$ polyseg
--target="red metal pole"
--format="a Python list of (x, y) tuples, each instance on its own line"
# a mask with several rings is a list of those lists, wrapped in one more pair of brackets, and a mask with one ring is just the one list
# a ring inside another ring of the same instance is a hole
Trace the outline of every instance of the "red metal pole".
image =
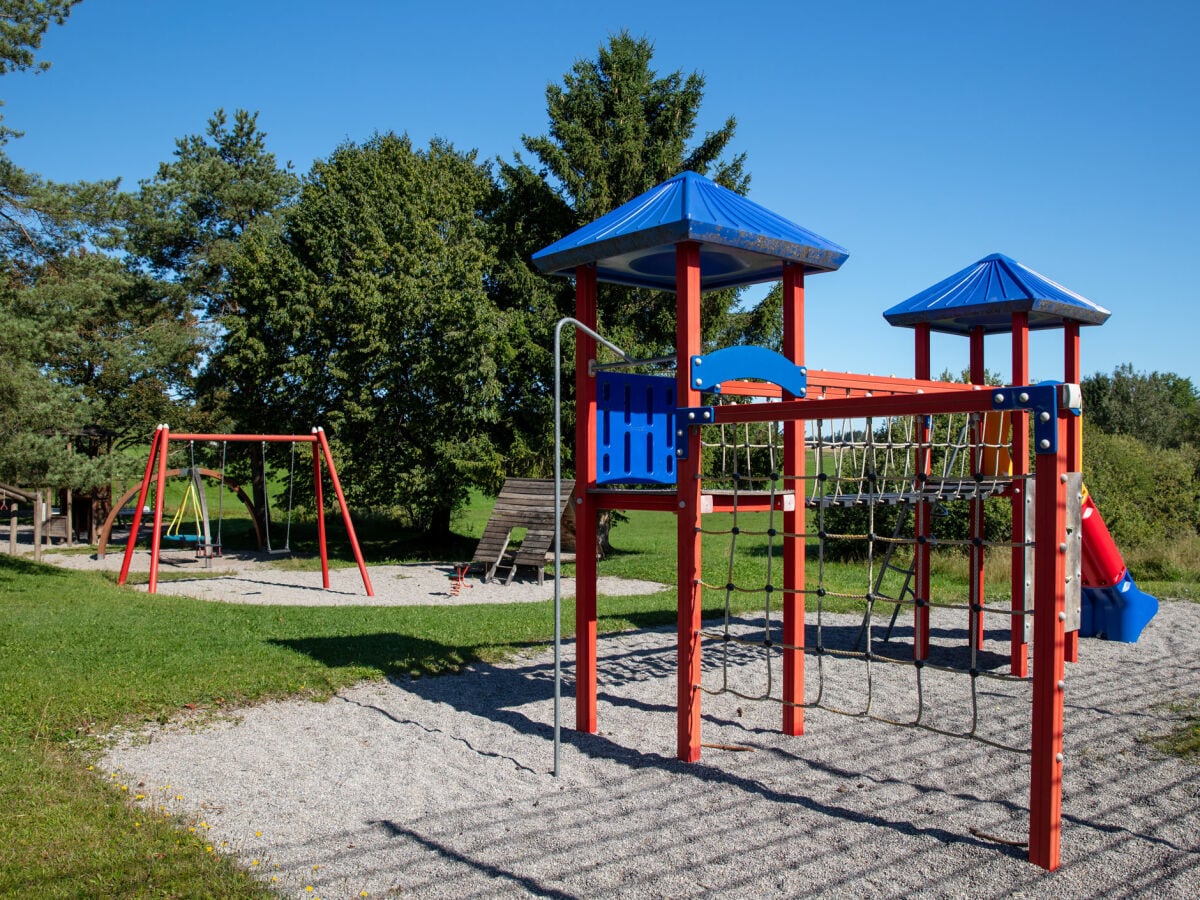
[[(783, 541), (784, 588), (802, 592), (805, 587), (805, 555), (806, 541), (803, 535), (806, 527), (804, 498), (806, 493), (803, 477), (806, 473), (804, 422), (790, 421), (783, 426), (784, 475), (791, 479), (783, 484), (795, 494), (794, 509), (783, 513), (784, 532), (788, 535)], [(782, 696), (784, 701), (782, 731), (790, 736), (804, 734), (804, 650), (805, 596), (801, 593), (784, 592), (783, 597), (783, 677)], [(804, 364), (804, 271), (801, 265), (785, 264), (783, 276), (783, 351), (787, 358), (798, 365)]]
[[(678, 647), (677, 752), (679, 760), (693, 762), (700, 758), (701, 712), (701, 651), (699, 633), (701, 622), (701, 516), (700, 509), (702, 486), (700, 475), (701, 436), (699, 428), (687, 428), (688, 457), (677, 461), (677, 639)], [(691, 357), (699, 353), (701, 344), (699, 243), (682, 242), (676, 245), (677, 308), (677, 396), (679, 408), (699, 406), (700, 395), (690, 383)]]
[[(1011, 411), (1011, 454), (1013, 485), (1011, 508), (1012, 542), (1016, 544), (1024, 540), (1026, 528), (1026, 483), (1024, 478), (1029, 472), (1029, 419), (1027, 413), (1019, 409)], [(1012, 386), (1024, 386), (1029, 384), (1029, 333), (1027, 312), (1014, 312), (1012, 318)], [(1028, 676), (1028, 645), (1025, 639), (1027, 623), (1025, 615), (1013, 615), (1011, 622), (1010, 653), (1010, 669), (1013, 676), (1024, 677)], [(1011, 606), (1014, 612), (1025, 610), (1027, 570), (1025, 547), (1013, 546), (1011, 553)]]
[[(580, 733), (595, 733), (597, 729), (597, 562), (596, 506), (590, 491), (596, 485), (596, 426), (597, 418), (595, 378), (588, 373), (588, 364), (596, 355), (596, 341), (587, 333), (576, 330), (575, 417), (576, 614), (576, 727)], [(593, 330), (597, 329), (596, 269), (591, 264), (576, 268), (576, 319)]]
[[(969, 500), (971, 525), (970, 536), (972, 542), (970, 550), (970, 582), (969, 587), (971, 611), (969, 618), (974, 646), (982, 649), (984, 634), (984, 617), (982, 611), (984, 600), (984, 552), (983, 541), (985, 537), (984, 516), (984, 501), (980, 499)], [(984, 353), (984, 328), (977, 326), (970, 331), (970, 379), (973, 384), (984, 384), (986, 380)], [(980, 452), (983, 436), (983, 427), (981, 419), (972, 430), (971, 439), (972, 461), (972, 475), (980, 474)]]
[(233, 442), (267, 442), (290, 443), (294, 442), (315, 443), (317, 439), (314, 435), (244, 434), (181, 433), (171, 435), (176, 440)]
[[(915, 506), (915, 535), (917, 542), (914, 550), (915, 580), (915, 598), (925, 604), (916, 606), (914, 612), (914, 659), (927, 660), (929, 653), (931, 574), (931, 548), (928, 540), (931, 534), (931, 507), (929, 501), (921, 500)], [(928, 381), (931, 370), (931, 327), (929, 323), (919, 323), (915, 330), (915, 361), (914, 378)], [(915, 467), (918, 476), (928, 476), (931, 470), (930, 428), (928, 415), (917, 415), (916, 437), (919, 449)]]
[[(1078, 384), (1081, 380), (1081, 357), (1080, 326), (1077, 321), (1067, 321), (1064, 328), (1064, 382)], [(1066, 465), (1069, 472), (1083, 472), (1082, 447), (1082, 418), (1071, 416), (1067, 422), (1067, 432), (1066, 447), (1067, 458)], [(1078, 639), (1079, 635), (1078, 631), (1066, 632), (1065, 643), (1065, 659), (1069, 662), (1077, 662), (1079, 653)]]
[(159, 556), (161, 548), (161, 529), (163, 517), (165, 482), (170, 435), (168, 426), (164, 424), (161, 428), (155, 501), (149, 570), (148, 593), (155, 594), (157, 590), (157, 580)]
[(315, 436), (319, 441), (344, 520), (352, 550), (362, 578), (367, 596), (374, 596), (373, 588), (366, 567), (336, 470), (325, 433), (321, 427), (316, 427)]
[(1038, 454), (1036, 467), (1035, 614), (1033, 658), (1033, 707), (1031, 765), (1029, 861), (1048, 870), (1057, 869), (1060, 860), (1064, 685), (1065, 587), (1066, 474), (1065, 423), (1060, 413), (1058, 417), (1059, 445), (1057, 454)]
[(324, 516), (322, 476), (320, 464), (320, 451), (318, 443), (314, 442), (312, 446), (312, 455), (314, 486), (314, 492), (317, 522), (318, 542), (324, 588), (328, 589), (330, 585), (326, 531), (326, 526)]
[(125, 585), (140, 526), (143, 510), (148, 494), (150, 481), (159, 447), (163, 426), (159, 425), (155, 429), (145, 471), (141, 485), (134, 513), (131, 530), (118, 580), (118, 585)]

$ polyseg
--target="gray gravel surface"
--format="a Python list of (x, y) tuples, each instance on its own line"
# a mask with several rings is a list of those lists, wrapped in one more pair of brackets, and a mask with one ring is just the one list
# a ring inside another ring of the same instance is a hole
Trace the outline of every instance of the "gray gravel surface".
[[(780, 706), (725, 694), (704, 697), (704, 742), (748, 749), (705, 749), (699, 764), (675, 761), (674, 631), (643, 631), (601, 638), (599, 734), (564, 731), (561, 777), (552, 778), (552, 655), (546, 651), (501, 665), (474, 665), (463, 675), (360, 684), (323, 703), (279, 702), (239, 711), (234, 718), (121, 736), (104, 759), (105, 773), (145, 795), (144, 804), (178, 816), (286, 896), (557, 897), (806, 896), (1059, 897), (1200, 897), (1200, 766), (1158, 753), (1145, 741), (1179, 723), (1171, 705), (1200, 695), (1200, 604), (1166, 602), (1137, 645), (1083, 640), (1080, 663), (1068, 666), (1062, 868), (1049, 874), (1025, 862), (1025, 850), (996, 840), (1024, 841), (1029, 823), (1027, 758), (974, 741), (814, 709), (808, 710), (804, 737), (779, 735)], [(979, 680), (979, 732), (1003, 743), (1028, 743), (1029, 685)], [(862, 662), (827, 660), (808, 659), (807, 698), (861, 712), (868, 700)], [(970, 727), (969, 678), (926, 672), (924, 720), (950, 731)], [(876, 664), (870, 682), (871, 709), (882, 716), (910, 720), (917, 708), (911, 667)], [(766, 688), (766, 666), (755, 652), (735, 651), (724, 661), (719, 646), (707, 648), (704, 683), (754, 693)], [(823, 639), (828, 646), (852, 643), (859, 622), (853, 617), (826, 616)], [(999, 667), (1008, 653), (1000, 630), (990, 634), (983, 662)], [(564, 724), (573, 724), (572, 648), (567, 646)], [(963, 637), (963, 622), (935, 620), (935, 640)]]
[[(451, 605), (547, 601), (554, 597), (552, 576), (538, 584), (532, 568), (522, 567), (519, 578), (506, 585), (500, 580), (482, 583), (480, 567), (475, 567), (456, 592), (457, 571), (455, 563), (427, 563), (396, 565), (372, 565), (367, 568), (375, 596), (366, 596), (363, 580), (357, 566), (331, 568), (329, 589), (324, 589), (320, 570), (292, 568), (286, 558), (258, 553), (233, 553), (210, 560), (198, 559), (188, 551), (166, 551), (160, 557), (158, 591), (229, 603), (267, 605), (343, 606)], [(124, 553), (115, 551), (100, 559), (81, 553), (45, 553), (45, 563), (82, 570), (120, 572)], [(667, 585), (649, 581), (604, 577), (599, 580), (599, 590), (606, 595), (650, 594), (667, 589)], [(150, 553), (139, 551), (132, 558), (130, 571), (139, 574), (148, 572)], [(574, 578), (562, 580), (562, 596), (574, 596)]]

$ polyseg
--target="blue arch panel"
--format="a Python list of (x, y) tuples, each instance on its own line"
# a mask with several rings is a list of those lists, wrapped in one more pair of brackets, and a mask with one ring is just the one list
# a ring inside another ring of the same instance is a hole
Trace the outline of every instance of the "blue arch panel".
[(692, 357), (691, 366), (692, 385), (696, 390), (718, 392), (721, 382), (745, 378), (761, 379), (778, 385), (797, 398), (804, 398), (806, 394), (806, 369), (792, 362), (777, 352), (759, 346), (730, 346), (706, 355)]

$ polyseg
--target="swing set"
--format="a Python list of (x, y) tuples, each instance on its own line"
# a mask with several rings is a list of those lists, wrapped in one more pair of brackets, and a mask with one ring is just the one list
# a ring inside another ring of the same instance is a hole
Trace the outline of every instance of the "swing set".
[[(229, 442), (260, 443), (265, 471), (266, 447), (267, 443), (289, 443), (291, 447), (288, 493), (288, 509), (284, 548), (271, 548), (269, 502), (264, 503), (262, 532), (258, 544), (271, 554), (289, 553), (294, 489), (296, 444), (311, 444), (318, 540), (324, 589), (330, 587), (323, 495), (322, 460), (327, 468), (367, 596), (375, 596), (323, 428), (315, 427), (310, 435), (268, 435), (171, 433), (168, 425), (159, 425), (155, 431), (147, 464), (133, 512), (133, 519), (118, 583), (125, 585), (150, 487), (152, 475), (156, 474), (148, 592), (156, 594), (159, 557), (163, 540), (195, 544), (197, 555), (210, 559), (221, 554), (221, 527), (223, 520), (223, 490), (219, 493), (217, 531), (213, 535), (201, 476), (216, 474), (221, 485), (234, 491), (253, 512), (253, 507), (239, 487), (225, 480), (226, 449)], [(163, 531), (166, 480), (169, 474), (187, 475), (189, 479), (183, 500)], [(196, 441), (222, 442), (222, 464), (218, 474), (194, 466), (194, 445)], [(169, 471), (166, 467), (170, 440), (189, 441), (192, 465), (190, 469)], [(194, 530), (187, 532), (189, 521)]]

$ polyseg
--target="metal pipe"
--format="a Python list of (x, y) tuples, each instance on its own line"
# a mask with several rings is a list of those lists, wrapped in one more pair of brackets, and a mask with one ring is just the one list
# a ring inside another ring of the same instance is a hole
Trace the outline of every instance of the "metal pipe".
[(315, 434), (297, 435), (263, 434), (264, 435), (238, 434), (182, 433), (170, 433), (170, 439), (175, 440), (237, 442), (253, 442), (257, 441), (287, 443), (291, 442), (317, 443), (317, 438)]
[(553, 775), (558, 778), (560, 768), (561, 732), (561, 543), (562, 521), (561, 476), (561, 330), (568, 322), (610, 349), (627, 362), (632, 362), (627, 354), (586, 325), (573, 317), (564, 317), (556, 323), (553, 336), (554, 374), (554, 487), (555, 509), (554, 566), (554, 675), (553, 742), (554, 746)]

